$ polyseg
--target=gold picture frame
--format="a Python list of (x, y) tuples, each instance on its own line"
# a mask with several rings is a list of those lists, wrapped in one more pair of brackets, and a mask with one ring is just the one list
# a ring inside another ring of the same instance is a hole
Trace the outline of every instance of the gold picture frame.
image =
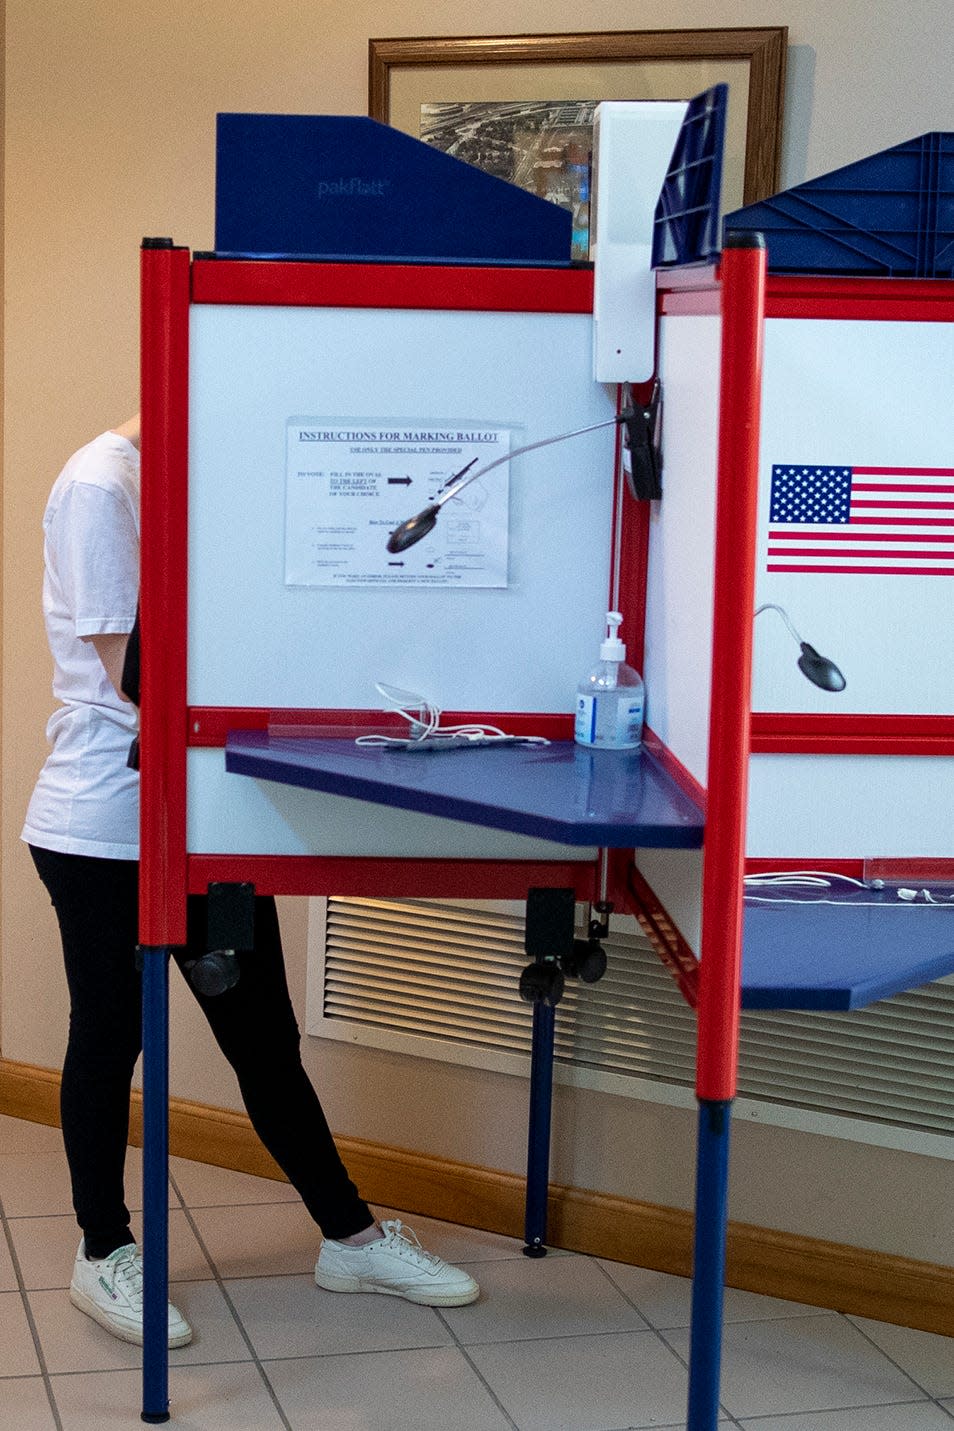
[(388, 38), (369, 40), (369, 116), (419, 137), (422, 104), (621, 99), (684, 99), (723, 81), (730, 86), (723, 175), (723, 208), (725, 212), (778, 192), (787, 36), (787, 27), (745, 28), (504, 36)]

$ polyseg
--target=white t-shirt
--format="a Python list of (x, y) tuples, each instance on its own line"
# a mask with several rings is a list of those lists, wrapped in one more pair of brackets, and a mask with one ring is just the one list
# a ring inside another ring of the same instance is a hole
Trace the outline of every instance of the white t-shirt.
[(72, 456), (54, 484), (45, 512), (43, 608), (49, 644), (54, 662), (53, 692), (60, 704), (46, 727), (51, 752), (41, 771), (28, 808), (22, 838), (31, 844), (56, 851), (117, 859), (137, 859), (139, 848), (139, 778), (125, 763), (139, 722), (136, 707), (118, 697), (89, 636), (130, 632), (134, 624), (139, 588), (139, 451), (117, 433), (104, 433)]

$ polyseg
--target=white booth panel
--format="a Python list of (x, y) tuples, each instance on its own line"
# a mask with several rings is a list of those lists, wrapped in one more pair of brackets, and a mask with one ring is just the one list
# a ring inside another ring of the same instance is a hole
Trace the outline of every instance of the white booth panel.
[[(509, 475), (509, 584), (500, 590), (385, 585), (342, 589), (285, 584), (286, 422), (295, 418), (414, 424), (481, 424), (510, 428), (513, 448), (614, 417), (615, 393), (592, 379), (592, 318), (588, 315), (196, 305), (191, 310), (188, 700), (193, 706), (380, 707), (375, 681), (423, 693), (444, 709), (572, 712), (577, 681), (596, 658), (607, 608), (612, 532), (615, 425), (512, 460)], [(426, 505), (412, 486), (394, 500), (394, 525)]]
[(951, 857), (954, 832), (954, 758), (938, 757), (760, 754), (750, 758), (747, 851), (749, 858), (844, 858)]
[[(753, 705), (755, 711), (882, 714), (949, 714), (954, 708), (954, 624), (950, 615), (954, 591), (954, 323), (771, 319), (766, 322), (756, 588), (756, 606), (769, 602), (782, 606), (801, 637), (838, 664), (848, 682), (843, 693), (821, 692), (802, 677), (795, 666), (799, 651), (776, 612), (763, 612), (755, 627)], [(773, 467), (795, 469), (787, 519), (769, 521)], [(850, 492), (850, 517), (842, 504), (833, 523), (824, 474), (841, 471)], [(878, 572), (860, 573), (857, 566), (889, 568)], [(771, 570), (802, 565), (812, 570)]]
[(217, 748), (190, 748), (187, 757), (187, 849), (190, 854), (307, 855), (417, 858), (592, 861), (598, 851), (590, 847), (568, 846), (519, 835), (268, 781), (260, 781), (226, 771), (224, 750)]
[(660, 324), (660, 370), (663, 398), (663, 496), (651, 513), (644, 668), (647, 724), (700, 783), (706, 784), (711, 661), (721, 319), (717, 316), (665, 317)]

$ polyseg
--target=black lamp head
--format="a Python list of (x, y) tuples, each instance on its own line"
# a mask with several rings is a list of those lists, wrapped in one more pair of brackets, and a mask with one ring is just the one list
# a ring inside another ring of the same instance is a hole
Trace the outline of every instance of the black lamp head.
[(784, 608), (776, 603), (769, 602), (761, 605), (755, 609), (754, 618), (766, 610), (773, 610), (778, 614), (792, 637), (800, 647), (800, 655), (797, 662), (797, 666), (805, 677), (818, 688), (834, 693), (843, 691), (846, 687), (846, 680), (839, 668), (828, 658), (821, 655), (813, 646), (802, 640)]
[(841, 671), (831, 660), (820, 655), (809, 643), (802, 641), (800, 645), (801, 653), (797, 662), (799, 668), (809, 681), (821, 689), (838, 693), (846, 688), (846, 681)]
[(391, 532), (387, 542), (387, 551), (391, 554), (402, 553), (426, 536), (435, 527), (441, 504), (432, 504), (402, 523)]

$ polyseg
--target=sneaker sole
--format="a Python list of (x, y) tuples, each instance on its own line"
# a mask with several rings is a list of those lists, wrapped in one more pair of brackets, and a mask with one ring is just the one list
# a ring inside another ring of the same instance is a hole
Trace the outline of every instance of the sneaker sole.
[(329, 1291), (353, 1293), (362, 1292), (396, 1296), (420, 1305), (453, 1307), (467, 1305), (477, 1300), (479, 1296), (479, 1286), (464, 1292), (432, 1292), (386, 1287), (374, 1281), (332, 1274), (315, 1269), (315, 1281), (318, 1286)]
[[(129, 1343), (141, 1346), (144, 1342), (142, 1332), (135, 1328), (126, 1327), (110, 1318), (95, 1302), (71, 1285), (69, 1292), (70, 1301), (76, 1307), (117, 1338)], [(173, 1349), (187, 1345), (192, 1341), (193, 1333), (189, 1327), (185, 1332), (170, 1335), (168, 1339), (168, 1348)]]

